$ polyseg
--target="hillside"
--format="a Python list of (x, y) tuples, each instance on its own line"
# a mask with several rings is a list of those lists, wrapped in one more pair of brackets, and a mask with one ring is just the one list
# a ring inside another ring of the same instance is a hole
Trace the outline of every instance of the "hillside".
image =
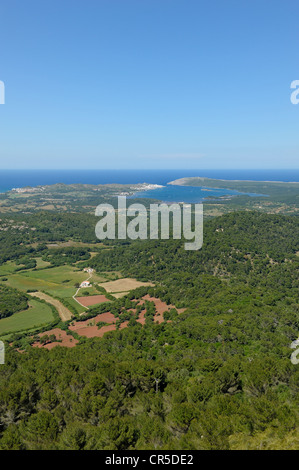
[[(290, 343), (299, 336), (298, 218), (241, 211), (207, 221), (204, 230), (204, 246), (199, 252), (185, 252), (180, 241), (137, 241), (126, 244), (109, 244), (110, 250), (103, 250), (82, 264), (94, 267), (98, 271), (115, 272), (155, 284), (139, 288), (139, 296), (147, 293), (186, 311), (159, 324), (148, 320), (144, 325), (131, 320), (126, 328), (108, 332), (101, 338), (86, 338), (71, 332), (76, 340), (75, 348), (55, 347), (48, 351), (42, 348), (32, 348), (29, 341), (22, 354), (7, 345), (7, 361), (5, 369), (0, 369), (0, 449), (7, 449), (205, 449), (269, 449), (298, 447), (298, 396), (299, 368), (290, 361)], [(120, 305), (131, 307), (130, 296), (111, 303), (111, 310), (116, 312)], [(106, 310), (93, 307), (89, 317), (93, 317)]]

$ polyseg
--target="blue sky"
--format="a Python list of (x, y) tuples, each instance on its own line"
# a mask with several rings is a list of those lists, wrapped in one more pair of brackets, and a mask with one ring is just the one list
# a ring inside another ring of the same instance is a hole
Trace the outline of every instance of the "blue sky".
[(290, 103), (290, 83), (299, 78), (299, 40), (297, 10), (298, 2), (294, 0), (81, 0), (0, 0), (0, 78), (5, 84), (5, 105), (0, 105), (0, 168), (190, 168), (299, 168), (299, 106)]

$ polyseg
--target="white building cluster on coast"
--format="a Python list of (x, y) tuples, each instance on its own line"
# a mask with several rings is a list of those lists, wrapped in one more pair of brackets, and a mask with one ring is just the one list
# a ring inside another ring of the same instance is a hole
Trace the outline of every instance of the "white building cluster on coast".
[(45, 189), (45, 187), (39, 186), (35, 187), (29, 187), (13, 188), (10, 190), (19, 193), (24, 193), (37, 192), (44, 191)]
[[(141, 183), (135, 186), (130, 186), (130, 190), (135, 192), (152, 190), (164, 187), (163, 185), (153, 184), (145, 183)], [(127, 191), (123, 192), (122, 192), (118, 195), (122, 196), (126, 196), (131, 195), (131, 193)]]

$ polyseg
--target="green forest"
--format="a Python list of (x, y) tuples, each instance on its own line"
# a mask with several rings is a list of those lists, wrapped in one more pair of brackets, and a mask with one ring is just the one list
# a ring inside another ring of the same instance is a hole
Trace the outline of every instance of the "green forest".
[(275, 451), (299, 449), (299, 0), (0, 0), (0, 456), (31, 457), (30, 451), (52, 451), (51, 456), (75, 456), (76, 461), (97, 455), (96, 467), (120, 465), (143, 470), (146, 465), (193, 465), (196, 470), (203, 470), (203, 457), (234, 459), (243, 464), (241, 450), (251, 458), (268, 457)]
[(17, 289), (13, 289), (2, 284), (0, 284), (0, 319), (7, 317), (17, 312), (28, 308), (27, 296), (23, 294), (19, 291)]
[[(21, 353), (6, 341), (6, 365), (0, 367), (0, 449), (101, 449), (116, 450), (139, 449), (181, 450), (202, 449), (298, 449), (299, 366), (290, 362), (290, 343), (299, 336), (299, 245), (298, 234), (299, 222), (298, 217), (240, 211), (207, 220), (204, 225), (204, 245), (200, 251), (185, 251), (181, 240), (159, 240), (107, 243), (107, 250), (100, 247), (92, 231), (96, 220), (87, 214), (36, 214), (20, 217), (28, 229), (1, 232), (3, 244), (2, 263), (12, 260), (22, 269), (29, 269), (25, 262), (39, 255), (53, 267), (68, 262), (92, 267), (98, 271), (116, 271), (139, 280), (153, 282), (155, 287), (141, 288), (110, 306), (114, 315), (122, 305), (129, 308), (133, 299), (147, 293), (179, 308), (187, 308), (181, 315), (170, 313), (171, 322), (155, 323), (149, 320), (143, 326), (131, 320), (127, 328), (106, 333), (103, 338), (81, 338), (75, 348), (56, 347), (51, 350), (32, 348), (29, 343)], [(0, 307), (5, 304), (9, 315), (26, 307), (26, 294), (1, 286)], [(48, 248), (48, 241), (69, 240), (94, 244), (94, 256), (90, 258), (90, 248), (58, 247)], [(93, 307), (86, 318), (94, 316), (108, 307)]]

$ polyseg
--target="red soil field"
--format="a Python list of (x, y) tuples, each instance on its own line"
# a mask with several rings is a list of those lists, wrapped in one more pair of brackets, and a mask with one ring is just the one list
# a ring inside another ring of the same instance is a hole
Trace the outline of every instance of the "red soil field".
[(90, 325), (94, 325), (97, 329), (96, 323), (100, 321), (107, 323), (114, 323), (116, 319), (115, 318), (110, 312), (105, 312), (107, 313), (100, 314), (93, 318), (83, 321), (78, 321), (71, 325), (69, 327), (70, 330), (75, 331), (82, 330), (82, 328), (90, 327)]
[[(170, 304), (171, 305), (168, 305), (164, 302), (162, 301), (158, 298), (150, 297), (149, 295), (145, 295), (140, 301), (139, 304), (143, 304), (145, 300), (154, 302), (156, 310), (156, 314), (154, 316), (154, 322), (162, 323), (164, 321), (163, 314), (165, 311), (169, 311), (171, 308), (175, 308), (175, 306)], [(145, 311), (142, 311), (139, 316), (138, 320), (136, 321), (142, 324), (145, 324)], [(178, 313), (183, 313), (186, 309), (184, 308), (180, 308), (182, 309), (177, 309)], [(167, 322), (171, 322), (171, 320), (167, 320)]]
[[(112, 324), (104, 326), (101, 328), (99, 330), (97, 326), (92, 326), (80, 328), (75, 331), (80, 335), (88, 338), (97, 337), (101, 337), (107, 332), (116, 330), (116, 328), (115, 324)], [(120, 325), (120, 329), (126, 328), (127, 327), (129, 322), (125, 321)]]
[(104, 326), (100, 329), (99, 330), (97, 326), (94, 326), (84, 327), (76, 329), (76, 333), (77, 333), (82, 336), (84, 336), (88, 338), (97, 337), (102, 337), (106, 332), (116, 330), (116, 328), (115, 324), (111, 324), (109, 325)]
[(145, 311), (143, 311), (139, 314), (139, 318), (136, 320), (137, 322), (143, 324), (141, 325), (145, 324)]
[(164, 320), (163, 315), (161, 314), (156, 314), (154, 317), (154, 322), (158, 322), (159, 324), (163, 322)]
[[(111, 312), (106, 312), (84, 321), (74, 321), (69, 327), (70, 330), (74, 331), (80, 335), (88, 338), (101, 337), (107, 332), (116, 330), (115, 320), (117, 320)], [(56, 339), (61, 341), (57, 341), (50, 343), (42, 344), (39, 342), (32, 343), (32, 347), (45, 348), (49, 350), (57, 346), (75, 347), (78, 342), (78, 340), (67, 334), (65, 331), (58, 328), (55, 328), (39, 334), (38, 336), (41, 337), (45, 335), (55, 335)], [(156, 313), (154, 317), (154, 321), (160, 323), (164, 322), (163, 313), (175, 307), (173, 305), (169, 305), (157, 298), (147, 295), (138, 301), (139, 304), (144, 304), (146, 300), (154, 302), (156, 309)], [(83, 305), (82, 299), (86, 301), (86, 306), (108, 301), (104, 295), (98, 295), (94, 296), (78, 297)], [(141, 311), (137, 320), (141, 325), (145, 324), (145, 310)], [(126, 321), (120, 324), (120, 329), (125, 329), (128, 325), (129, 321)], [(109, 324), (99, 328), (95, 324), (101, 321)], [(177, 309), (178, 313), (181, 313), (187, 309), (183, 308), (181, 309)], [(136, 313), (136, 309), (128, 309), (134, 314)], [(172, 320), (167, 320), (168, 324)]]
[(39, 333), (38, 336), (41, 337), (46, 335), (50, 336), (51, 334), (55, 335), (56, 339), (61, 340), (61, 342), (59, 341), (50, 343), (42, 344), (38, 342), (33, 343), (32, 346), (35, 347), (41, 348), (45, 348), (49, 350), (56, 346), (75, 347), (78, 342), (78, 340), (67, 334), (65, 331), (58, 328), (54, 328), (56, 329), (49, 330), (42, 333)]
[[(164, 302), (162, 301), (158, 298), (150, 297), (149, 295), (145, 295), (142, 299), (154, 302), (156, 309), (157, 313), (160, 314), (165, 313), (163, 312), (168, 311), (172, 308), (177, 308), (173, 305), (168, 305)], [(179, 314), (184, 312), (187, 309), (183, 308), (180, 308), (182, 309), (177, 309), (177, 310)]]
[[(111, 331), (116, 329), (115, 323), (116, 319), (113, 314), (109, 312), (105, 312), (105, 313), (97, 315), (96, 317), (83, 321), (78, 321), (69, 326), (69, 329), (76, 332), (78, 334), (89, 338), (94, 337), (102, 337), (106, 332)], [(99, 329), (95, 324), (101, 321), (110, 324), (104, 326)]]
[(83, 305), (86, 307), (93, 305), (98, 304), (109, 301), (110, 300), (106, 298), (105, 295), (91, 295), (93, 296), (76, 297), (76, 301), (77, 300)]
[[(106, 312), (88, 320), (80, 321), (74, 321), (68, 328), (80, 335), (88, 338), (97, 337), (102, 337), (107, 332), (116, 330), (116, 324), (115, 326), (116, 318), (110, 312)], [(154, 317), (154, 321), (160, 323), (164, 322), (163, 312), (168, 311), (172, 308), (176, 308), (172, 305), (169, 305), (157, 298), (150, 297), (148, 294), (139, 300), (139, 304), (144, 304), (146, 300), (154, 302), (156, 309), (156, 313)], [(145, 311), (142, 311), (137, 320), (141, 325), (145, 324)], [(104, 326), (99, 329), (95, 324), (101, 321), (110, 324)], [(123, 329), (127, 327), (129, 322), (126, 321), (120, 324), (120, 329)], [(79, 299), (86, 299), (90, 300), (94, 297), (106, 297), (104, 296), (94, 296), (90, 297), (82, 297)], [(136, 309), (128, 309), (132, 314), (136, 314)], [(179, 309), (178, 312), (180, 313), (186, 309)]]
[[(136, 321), (141, 324), (144, 325), (146, 321), (145, 316), (145, 311), (142, 311), (139, 316), (139, 317)], [(154, 316), (154, 322), (158, 322), (159, 324), (163, 322), (164, 320), (163, 315), (161, 314), (157, 314), (155, 315)], [(163, 311), (165, 311), (164, 309)]]

